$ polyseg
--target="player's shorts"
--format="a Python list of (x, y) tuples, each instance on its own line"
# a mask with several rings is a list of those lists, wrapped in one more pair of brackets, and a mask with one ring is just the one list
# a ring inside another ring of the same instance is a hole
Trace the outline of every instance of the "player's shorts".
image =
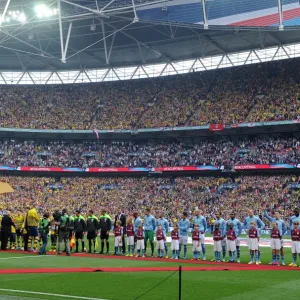
[(205, 243), (205, 234), (200, 234), (200, 243), (203, 244)]
[(227, 240), (226, 242), (227, 246), (227, 250), (231, 252), (237, 251), (236, 250), (236, 244), (235, 240), (233, 241), (231, 240)]
[(11, 233), (10, 236), (10, 241), (11, 243), (15, 243), (16, 241), (16, 233)]
[(227, 243), (226, 245), (226, 239), (222, 239), (224, 240), (221, 240), (221, 245), (222, 247), (226, 247)]
[(140, 240), (137, 240), (136, 247), (137, 250), (144, 250), (145, 248), (145, 244), (144, 239)]
[(21, 237), (23, 235), (21, 231), (21, 229), (16, 229), (16, 233), (17, 237)]
[(38, 227), (36, 226), (29, 226), (28, 229), (30, 238), (31, 237), (37, 237), (39, 236)]
[[(222, 241), (214, 241), (214, 252), (221, 252), (222, 248), (222, 242), (225, 240), (220, 240)], [(226, 245), (226, 240), (225, 243)]]
[(192, 241), (192, 251), (195, 252), (200, 252), (201, 250), (201, 240), (199, 241)]
[(300, 242), (298, 241), (292, 241), (291, 247), (292, 253), (296, 253), (300, 254)]
[(284, 239), (279, 240), (281, 241), (281, 248), (285, 247), (284, 246)]
[(134, 244), (134, 236), (127, 236), (127, 245), (129, 246), (133, 246)]
[(173, 250), (178, 251), (179, 249), (179, 240), (172, 240), (171, 243), (171, 248), (172, 252)]
[(155, 241), (154, 240), (154, 231), (150, 230), (145, 230), (145, 242), (147, 242), (149, 240), (151, 242)]
[(100, 235), (100, 239), (103, 240), (108, 240), (109, 238), (109, 232), (107, 231), (101, 231)]
[(159, 250), (164, 250), (164, 240), (161, 240), (157, 241), (156, 239), (156, 249)]
[(181, 236), (179, 239), (179, 244), (182, 245), (187, 245), (188, 243), (188, 236)]
[(91, 239), (89, 240), (94, 239), (95, 239), (97, 235), (96, 236), (96, 231), (89, 231), (91, 232), (87, 232), (87, 239)]
[(83, 232), (75, 232), (75, 239), (79, 240), (77, 239), (83, 239), (84, 237), (84, 236)]
[(239, 247), (240, 245), (240, 239), (238, 236), (235, 241), (236, 243), (236, 247)]
[(122, 243), (122, 236), (116, 236), (114, 239), (114, 246), (117, 247), (122, 247), (123, 246)]
[(272, 249), (275, 250), (280, 250), (281, 248), (281, 243), (280, 239), (271, 239), (271, 240), (270, 244)]
[(258, 238), (249, 238), (248, 240), (249, 250), (256, 251), (258, 250)]

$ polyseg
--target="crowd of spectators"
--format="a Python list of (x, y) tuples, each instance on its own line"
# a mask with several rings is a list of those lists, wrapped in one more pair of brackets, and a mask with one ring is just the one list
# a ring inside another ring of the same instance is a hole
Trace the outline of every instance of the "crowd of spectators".
[(110, 130), (115, 129), (129, 129), (159, 127), (169, 127), (189, 125), (204, 125), (216, 123), (231, 124), (246, 122), (293, 120), (300, 118), (300, 63), (297, 59), (226, 69), (157, 78), (112, 82), (69, 85), (19, 86), (6, 86), (1, 88), (0, 95), (0, 127), (51, 129), (84, 129), (93, 128)]
[(243, 220), (249, 208), (254, 209), (255, 214), (262, 216), (265, 209), (272, 211), (277, 210), (286, 218), (290, 215), (294, 207), (298, 205), (299, 189), (290, 188), (291, 183), (299, 183), (300, 178), (292, 176), (243, 176), (234, 178), (212, 177), (201, 177), (195, 178), (189, 177), (147, 178), (149, 177), (137, 178), (133, 177), (127, 178), (102, 178), (94, 177), (90, 178), (70, 177), (55, 178), (51, 177), (33, 177), (1, 176), (0, 181), (8, 182), (14, 189), (13, 193), (0, 195), (0, 210), (10, 209), (16, 211), (32, 205), (38, 206), (40, 212), (66, 208), (71, 212), (80, 209), (85, 215), (90, 208), (94, 210), (96, 215), (100, 215), (100, 210), (105, 208), (111, 216), (121, 210), (128, 214), (137, 211), (143, 212), (146, 207), (151, 207), (154, 215), (162, 211), (170, 221), (178, 221), (183, 211), (187, 211), (190, 217), (195, 209), (201, 209), (208, 220), (214, 218), (216, 212), (221, 212), (224, 218), (228, 218), (231, 211), (235, 211), (239, 219)]
[(79, 168), (98, 167), (161, 167), (205, 165), (225, 166), (232, 167), (235, 165), (247, 164), (300, 163), (300, 140), (296, 138), (282, 138), (248, 139), (243, 139), (230, 141), (226, 140), (215, 141), (213, 140), (194, 141), (189, 139), (180, 140), (146, 141), (111, 141), (106, 143), (95, 141), (83, 142), (61, 141), (32, 141), (12, 140), (0, 141), (0, 165), (13, 166), (17, 167), (24, 166), (55, 167), (75, 167)]

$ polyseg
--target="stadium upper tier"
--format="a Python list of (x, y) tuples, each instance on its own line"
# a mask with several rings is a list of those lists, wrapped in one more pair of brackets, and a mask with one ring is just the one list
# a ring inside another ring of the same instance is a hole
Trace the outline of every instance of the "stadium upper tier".
[(0, 195), (0, 210), (5, 209), (15, 212), (22, 210), (33, 202), (42, 211), (52, 211), (67, 207), (72, 214), (77, 209), (81, 209), (85, 215), (92, 208), (98, 217), (101, 209), (105, 208), (109, 214), (114, 215), (120, 210), (128, 214), (134, 211), (143, 211), (147, 207), (151, 207), (154, 216), (163, 211), (169, 220), (179, 219), (183, 211), (187, 211), (190, 215), (196, 207), (203, 209), (208, 221), (213, 217), (216, 212), (220, 211), (227, 220), (231, 211), (236, 211), (238, 218), (242, 220), (246, 217), (250, 208), (258, 215), (262, 215), (265, 209), (280, 210), (285, 218), (289, 217), (294, 207), (298, 204), (299, 190), (299, 179), (295, 176), (250, 176), (238, 177), (234, 179), (218, 177), (192, 178), (188, 177), (178, 178), (84, 178), (76, 177), (59, 179), (55, 178), (35, 177), (0, 177), (0, 180), (9, 182), (15, 190), (12, 194)]
[(112, 167), (119, 168), (135, 168), (144, 167), (148, 168), (163, 167), (190, 166), (223, 166), (230, 169), (234, 166), (252, 164), (299, 164), (300, 148), (300, 141), (296, 138), (279, 138), (257, 139), (228, 141), (224, 140), (218, 141), (198, 141), (187, 140), (143, 142), (125, 142), (113, 141), (109, 143), (90, 142), (80, 143), (74, 143), (70, 141), (56, 141), (52, 142), (40, 141), (28, 141), (12, 140), (0, 142), (0, 165), (5, 166), (20, 167), (25, 166), (48, 167), (75, 168), (91, 168), (95, 167), (106, 168)]
[(98, 129), (125, 129), (204, 125), (209, 124), (221, 123), (226, 125), (247, 122), (257, 122), (287, 120), (295, 120), (300, 118), (300, 60), (289, 60), (249, 66), (225, 69), (221, 70), (151, 79), (93, 84), (38, 86), (2, 86), (0, 92), (1, 114), (0, 123), (1, 127), (47, 129), (86, 129), (94, 127)]

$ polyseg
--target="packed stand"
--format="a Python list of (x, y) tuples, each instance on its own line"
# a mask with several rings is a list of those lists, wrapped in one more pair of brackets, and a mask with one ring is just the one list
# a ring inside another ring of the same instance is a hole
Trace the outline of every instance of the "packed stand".
[(54, 167), (75, 167), (79, 168), (98, 167), (162, 167), (203, 165), (224, 166), (229, 169), (235, 165), (248, 164), (299, 163), (300, 147), (300, 141), (296, 138), (275, 138), (257, 139), (246, 139), (231, 141), (224, 140), (216, 141), (207, 140), (194, 142), (193, 140), (153, 141), (137, 141), (135, 142), (115, 141), (104, 143), (94, 141), (86, 142), (58, 141), (33, 141), (9, 140), (0, 142), (0, 165), (20, 167), (25, 166)]
[(67, 207), (71, 213), (80, 208), (84, 215), (91, 209), (95, 211), (95, 215), (100, 215), (100, 211), (105, 208), (109, 214), (114, 215), (120, 210), (128, 214), (137, 211), (141, 211), (151, 206), (154, 215), (162, 211), (171, 222), (178, 221), (183, 211), (187, 211), (190, 217), (196, 208), (200, 208), (209, 221), (214, 218), (217, 212), (221, 212), (224, 218), (228, 218), (231, 211), (235, 211), (239, 219), (243, 220), (247, 213), (248, 209), (254, 209), (255, 213), (262, 217), (265, 210), (279, 210), (286, 219), (298, 203), (300, 178), (291, 174), (290, 176), (243, 176), (234, 178), (212, 177), (201, 177), (197, 178), (187, 177), (165, 178), (98, 178), (64, 177), (60, 178), (44, 177), (31, 177), (1, 176), (0, 180), (7, 182), (15, 189), (14, 193), (4, 195), (0, 195), (0, 210), (7, 209), (22, 210), (33, 203), (42, 211), (53, 211)]

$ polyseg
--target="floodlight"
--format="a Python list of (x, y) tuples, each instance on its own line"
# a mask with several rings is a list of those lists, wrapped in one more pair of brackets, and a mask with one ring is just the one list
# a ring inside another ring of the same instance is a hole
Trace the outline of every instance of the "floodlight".
[(53, 8), (53, 9), (48, 7), (44, 4), (37, 4), (34, 9), (38, 18), (50, 17), (58, 14), (58, 9), (57, 8)]
[(23, 13), (22, 13), (17, 17), (19, 18), (17, 18), (20, 22), (25, 23), (27, 18), (26, 19), (26, 15)]

